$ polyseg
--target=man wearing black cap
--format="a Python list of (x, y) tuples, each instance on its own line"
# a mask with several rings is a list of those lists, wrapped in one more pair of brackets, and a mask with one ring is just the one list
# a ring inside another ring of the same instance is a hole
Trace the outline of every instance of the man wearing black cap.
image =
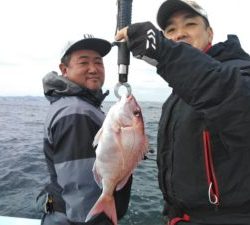
[[(99, 197), (101, 192), (94, 179), (92, 172), (93, 165), (95, 160), (95, 151), (92, 145), (95, 136), (102, 124), (105, 116), (101, 109), (101, 103), (108, 94), (108, 92), (103, 94), (102, 87), (105, 77), (103, 58), (111, 50), (111, 45), (108, 41), (85, 35), (83, 39), (77, 41), (70, 44), (64, 52), (59, 66), (62, 73), (60, 76), (55, 72), (51, 72), (44, 77), (43, 84), (45, 96), (50, 101), (50, 108), (45, 122), (44, 137), (44, 151), (50, 175), (50, 182), (40, 194), (37, 199), (38, 207), (44, 214), (42, 222), (43, 225), (69, 225), (73, 224), (102, 225), (112, 225), (111, 221), (103, 214), (98, 215), (86, 223), (84, 222), (88, 213)], [(128, 205), (132, 180), (130, 179), (126, 186), (119, 192), (114, 193), (116, 202), (118, 218), (121, 218), (126, 212)]]
[(228, 35), (227, 41), (212, 45), (213, 31), (209, 23), (207, 15), (203, 8), (192, 0), (167, 0), (160, 6), (157, 16), (157, 21), (162, 31), (157, 30), (150, 22), (133, 24), (119, 31), (116, 36), (116, 40), (126, 39), (130, 50), (135, 57), (142, 59), (157, 67), (157, 73), (172, 87), (173, 91), (163, 106), (158, 131), (158, 152), (157, 157), (159, 185), (166, 203), (164, 211), (168, 218), (170, 225), (210, 225), (215, 224), (240, 225), (250, 225), (250, 137), (250, 56), (241, 48), (238, 38), (234, 35)]

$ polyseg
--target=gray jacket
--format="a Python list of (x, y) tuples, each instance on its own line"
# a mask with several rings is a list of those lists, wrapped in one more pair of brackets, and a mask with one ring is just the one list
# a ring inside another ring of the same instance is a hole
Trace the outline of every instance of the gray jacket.
[[(68, 80), (54, 72), (51, 72), (44, 77), (43, 82), (45, 96), (51, 102), (44, 128), (44, 152), (48, 167), (51, 182), (45, 188), (53, 197), (55, 203), (54, 210), (60, 212), (65, 213), (66, 224), (73, 222), (83, 223), (88, 213), (101, 194), (101, 190), (96, 184), (92, 173), (92, 169), (95, 159), (95, 151), (92, 145), (93, 140), (97, 132), (100, 128), (104, 120), (105, 116), (100, 107), (103, 100), (108, 93), (103, 94), (101, 90), (96, 92), (83, 88)], [(123, 215), (127, 208), (127, 204), (125, 204), (122, 210)], [(125, 197), (128, 204), (129, 191)]]

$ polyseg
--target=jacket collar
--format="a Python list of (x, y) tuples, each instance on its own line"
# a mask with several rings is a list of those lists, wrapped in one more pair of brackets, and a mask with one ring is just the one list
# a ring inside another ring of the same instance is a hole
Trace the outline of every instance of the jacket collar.
[(207, 54), (208, 54), (214, 58), (215, 58), (221, 62), (235, 59), (250, 60), (250, 56), (242, 49), (240, 42), (237, 36), (235, 35), (228, 35), (228, 39), (224, 42), (220, 42), (212, 46), (207, 52)]
[(71, 81), (67, 79), (62, 76), (60, 76), (55, 72), (53, 71), (49, 73), (43, 78), (43, 83), (44, 93), (45, 97), (51, 102), (57, 101), (59, 99), (64, 96), (77, 96), (90, 103), (98, 107), (99, 107), (105, 98), (109, 93), (107, 90), (104, 94), (101, 89), (97, 91), (94, 91), (87, 88), (82, 87)]

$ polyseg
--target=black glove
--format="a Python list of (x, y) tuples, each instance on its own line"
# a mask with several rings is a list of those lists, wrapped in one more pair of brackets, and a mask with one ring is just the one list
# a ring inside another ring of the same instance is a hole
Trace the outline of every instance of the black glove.
[(96, 215), (91, 218), (87, 223), (86, 221), (86, 225), (113, 225), (112, 221), (107, 217), (105, 213), (101, 213), (101, 214)]
[(132, 53), (134, 57), (145, 60), (147, 62), (152, 65), (156, 66), (158, 63), (160, 55), (161, 43), (162, 42), (164, 38), (161, 31), (160, 31), (150, 22), (144, 22), (142, 23), (136, 23), (129, 26), (128, 29), (127, 36), (128, 34), (128, 47)]

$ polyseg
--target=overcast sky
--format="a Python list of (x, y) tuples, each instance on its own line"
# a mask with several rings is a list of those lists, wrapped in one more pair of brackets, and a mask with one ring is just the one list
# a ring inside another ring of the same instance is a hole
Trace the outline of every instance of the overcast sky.
[[(79, 38), (85, 33), (90, 33), (97, 37), (104, 38), (113, 42), (115, 32), (117, 7), (116, 0), (7, 0), (1, 2), (0, 13), (0, 27), (1, 31), (0, 42), (0, 96), (21, 96), (25, 95), (38, 96), (43, 96), (42, 81), (42, 77), (47, 73), (53, 70), (59, 72), (58, 67), (60, 56), (63, 48), (68, 40)], [(214, 30), (215, 35), (213, 43), (224, 41), (228, 34), (237, 34), (244, 49), (250, 53), (250, 46), (249, 23), (250, 19), (249, 8), (249, 0), (198, 0), (208, 13), (210, 23)], [(132, 88), (134, 94), (138, 100), (159, 101), (164, 101), (169, 94), (171, 90), (168, 86), (156, 73), (155, 68), (131, 57), (131, 61), (128, 80)], [(133, 0), (132, 22), (139, 22), (149, 20), (156, 25), (156, 14), (159, 7), (163, 0)], [(110, 95), (107, 99), (114, 100), (113, 87), (118, 82), (117, 65), (117, 50), (115, 46), (109, 55), (104, 58), (106, 66), (106, 81), (104, 86), (104, 90), (108, 89), (111, 91)]]

